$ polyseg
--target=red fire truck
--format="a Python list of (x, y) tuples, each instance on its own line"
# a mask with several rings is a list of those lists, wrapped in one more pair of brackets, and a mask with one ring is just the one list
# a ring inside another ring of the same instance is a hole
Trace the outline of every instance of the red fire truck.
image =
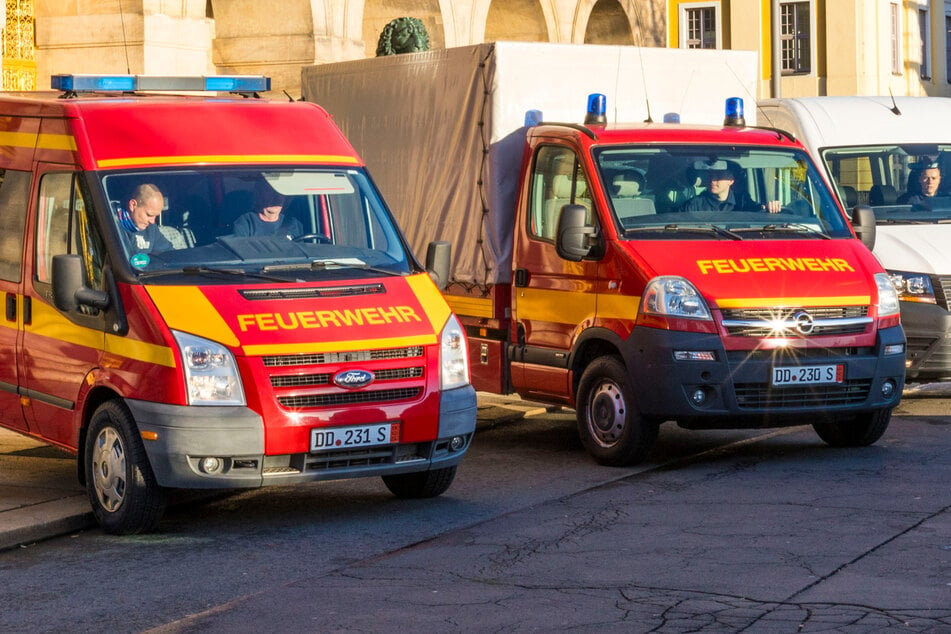
[[(323, 109), (313, 104), (254, 99), (269, 83), (258, 77), (166, 78), (68, 75), (54, 77), (54, 92), (0, 95), (0, 292), (7, 308), (0, 332), (0, 424), (74, 452), (97, 520), (108, 532), (129, 533), (152, 529), (163, 513), (167, 488), (241, 488), (377, 475), (400, 497), (438, 496), (449, 487), (475, 428), (476, 396), (470, 383), (465, 333), (432, 279), (447, 279), (445, 245), (434, 245), (428, 271), (415, 260), (357, 155)], [(249, 231), (264, 206), (282, 220)], [(236, 93), (230, 96), (174, 96), (158, 90)]]

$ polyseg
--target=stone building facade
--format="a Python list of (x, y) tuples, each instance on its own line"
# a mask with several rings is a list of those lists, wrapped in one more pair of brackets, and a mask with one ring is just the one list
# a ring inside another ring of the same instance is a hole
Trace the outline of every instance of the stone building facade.
[(55, 73), (210, 74), (265, 74), (271, 76), (276, 95), (298, 96), (301, 66), (375, 55), (378, 36), (391, 19), (406, 16), (420, 18), (427, 28), (433, 49), (503, 40), (726, 48), (759, 51), (761, 75), (758, 97), (836, 94), (921, 94), (951, 96), (951, 0), (3, 0), (3, 89), (44, 89)]

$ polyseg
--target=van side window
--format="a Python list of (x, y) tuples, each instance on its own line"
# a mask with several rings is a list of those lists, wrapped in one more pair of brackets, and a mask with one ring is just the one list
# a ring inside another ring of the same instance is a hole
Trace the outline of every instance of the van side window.
[(92, 288), (101, 288), (101, 282), (104, 247), (101, 237), (89, 221), (85, 199), (74, 173), (48, 173), (41, 177), (38, 203), (36, 232), (35, 275), (36, 282), (49, 283), (53, 256), (68, 253), (80, 254), (84, 256), (87, 284)]
[(562, 207), (567, 204), (580, 204), (588, 208), (588, 220), (591, 220), (591, 206), (590, 194), (584, 173), (574, 152), (568, 148), (555, 146), (544, 146), (537, 151), (532, 176), (532, 188), (530, 196), (530, 233), (535, 237), (546, 240), (554, 240), (558, 221)]
[(11, 170), (0, 170), (0, 279), (15, 282), (20, 281), (22, 270), (22, 253), (25, 222), (30, 189), (31, 172)]

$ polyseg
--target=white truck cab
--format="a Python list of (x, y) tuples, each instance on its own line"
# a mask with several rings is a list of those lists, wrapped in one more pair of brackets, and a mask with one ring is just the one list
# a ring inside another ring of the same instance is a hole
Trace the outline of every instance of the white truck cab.
[(828, 96), (767, 100), (758, 104), (759, 124), (792, 132), (813, 154), (847, 210), (859, 205), (873, 208), (877, 224), (874, 252), (897, 288), (901, 301), (901, 316), (907, 339), (907, 380), (923, 382), (951, 379), (951, 248), (951, 99), (932, 97), (906, 97)]

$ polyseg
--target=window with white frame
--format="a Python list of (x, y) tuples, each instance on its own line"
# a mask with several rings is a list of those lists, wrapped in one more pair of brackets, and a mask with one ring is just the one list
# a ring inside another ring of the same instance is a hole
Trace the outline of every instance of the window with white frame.
[(891, 59), (891, 70), (893, 74), (902, 74), (902, 69), (901, 42), (902, 42), (901, 19), (901, 7), (899, 2), (892, 2), (889, 4), (890, 18), (890, 37)]
[(811, 72), (811, 37), (810, 4), (809, 0), (780, 2), (781, 38), (781, 70), (783, 74), (802, 74)]
[(709, 49), (722, 48), (719, 13), (719, 3), (713, 2), (697, 2), (680, 4), (679, 14), (680, 21), (680, 48), (704, 48)]
[(925, 7), (919, 6), (917, 14), (921, 51), (921, 58), (920, 62), (919, 75), (921, 79), (931, 79), (931, 56), (930, 21), (929, 10)]

